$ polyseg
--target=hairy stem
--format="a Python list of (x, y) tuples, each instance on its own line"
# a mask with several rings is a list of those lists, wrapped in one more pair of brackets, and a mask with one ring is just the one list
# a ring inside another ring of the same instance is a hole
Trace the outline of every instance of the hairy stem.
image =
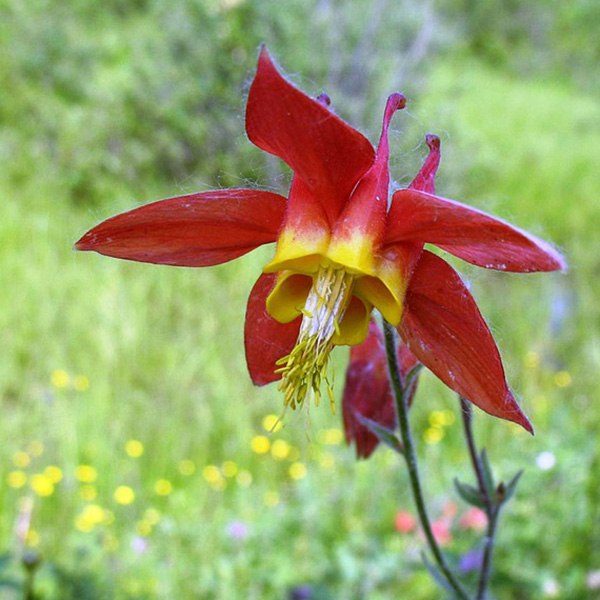
[(404, 455), (408, 470), (411, 488), (422, 528), (432, 553), (439, 568), (451, 588), (460, 600), (470, 600), (469, 595), (451, 571), (433, 534), (431, 524), (424, 501), (423, 492), (419, 475), (416, 452), (408, 417), (408, 403), (404, 393), (396, 355), (395, 336), (395, 328), (384, 320), (384, 326), (385, 342), (388, 366), (391, 384), (394, 395), (398, 417), (400, 434), (404, 449)]

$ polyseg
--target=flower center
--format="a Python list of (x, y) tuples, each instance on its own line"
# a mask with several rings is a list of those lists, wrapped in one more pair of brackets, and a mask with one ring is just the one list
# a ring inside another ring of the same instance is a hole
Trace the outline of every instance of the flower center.
[(334, 411), (334, 404), (332, 390), (327, 378), (327, 370), (330, 352), (333, 346), (332, 338), (339, 332), (339, 325), (350, 302), (355, 278), (340, 267), (320, 267), (302, 310), (303, 317), (297, 342), (290, 354), (277, 361), (282, 378), (278, 388), (284, 393), (284, 405), (293, 409), (302, 405), (311, 391), (314, 395), (316, 405), (320, 404), (322, 379), (327, 382), (330, 401)]

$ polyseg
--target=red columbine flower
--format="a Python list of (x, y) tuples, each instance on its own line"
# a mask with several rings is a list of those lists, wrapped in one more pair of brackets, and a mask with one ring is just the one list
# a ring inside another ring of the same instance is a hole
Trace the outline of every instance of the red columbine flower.
[(388, 98), (377, 152), (364, 136), (337, 117), (326, 105), (325, 98), (313, 100), (288, 82), (276, 69), (267, 51), (262, 49), (249, 95), (246, 116), (246, 131), (251, 142), (286, 161), (294, 173), (288, 198), (270, 192), (244, 189), (212, 191), (155, 202), (106, 220), (84, 235), (75, 247), (125, 259), (190, 267), (211, 266), (236, 258), (263, 244), (277, 241), (276, 253), (251, 291), (246, 317), (245, 342), (247, 361), (252, 381), (259, 386), (280, 379), (286, 405), (295, 408), (312, 392), (318, 402), (330, 352), (334, 345), (357, 345), (366, 338), (371, 310), (376, 307), (389, 322), (395, 324), (415, 355), (453, 389), (491, 414), (529, 426), (507, 386), (496, 346), (468, 291), (454, 270), (440, 258), (422, 248), (428, 241), (472, 263), (491, 268), (518, 271), (547, 271), (563, 267), (562, 258), (542, 241), (474, 209), (418, 190), (401, 190), (388, 202), (389, 179), (387, 130), (393, 113), (404, 106), (405, 98), (397, 93)]

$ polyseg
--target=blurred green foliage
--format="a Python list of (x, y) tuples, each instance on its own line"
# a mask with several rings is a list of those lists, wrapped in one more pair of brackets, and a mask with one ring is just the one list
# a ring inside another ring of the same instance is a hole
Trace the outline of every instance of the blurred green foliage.
[(418, 7), (411, 3), (288, 0), (284, 9), (274, 0), (187, 0), (170, 4), (158, 0), (94, 3), (85, 0), (20, 2), (3, 0), (0, 28), (3, 50), (0, 59), (0, 119), (4, 125), (0, 139), (0, 155), (17, 182), (42, 166), (68, 184), (73, 200), (86, 203), (101, 200), (113, 181), (133, 185), (141, 178), (168, 178), (177, 182), (201, 175), (205, 182), (227, 186), (254, 179), (263, 159), (245, 144), (242, 133), (242, 97), (240, 85), (249, 75), (258, 44), (264, 40), (291, 71), (302, 73), (303, 80), (326, 85), (342, 113), (374, 130), (376, 121), (366, 115), (375, 100), (397, 85), (414, 94), (434, 57), (452, 48), (465, 48), (491, 63), (512, 66), (530, 76), (548, 72), (596, 87), (590, 75), (598, 61), (600, 44), (591, 29), (598, 20), (598, 3), (582, 1), (572, 3), (518, 2), (447, 0)]
[[(477, 431), (502, 479), (525, 467), (519, 492), (502, 520), (493, 585), (496, 598), (593, 598), (586, 579), (600, 568), (599, 393), (600, 343), (598, 205), (600, 137), (598, 3), (592, 0), (515, 2), (456, 0), (417, 3), (387, 0), (184, 0), (168, 4), (160, 1), (0, 0), (0, 274), (0, 405), (2, 410), (0, 460), (0, 595), (19, 599), (28, 580), (23, 557), (39, 556), (34, 592), (41, 598), (282, 598), (303, 585), (316, 598), (384, 599), (397, 596), (426, 600), (440, 597), (420, 563), (418, 535), (401, 537), (392, 526), (397, 509), (412, 510), (404, 473), (391, 454), (380, 450), (369, 463), (355, 463), (352, 451), (340, 445), (338, 416), (314, 409), (307, 427), (302, 416), (287, 415), (285, 429), (269, 435), (261, 423), (265, 414), (278, 414), (282, 402), (274, 388), (253, 389), (245, 374), (241, 334), (246, 295), (269, 255), (268, 248), (233, 264), (199, 272), (130, 264), (71, 252), (72, 241), (98, 220), (142, 201), (217, 186), (257, 185), (285, 190), (286, 170), (247, 143), (243, 130), (244, 97), (260, 42), (265, 42), (291, 78), (310, 93), (329, 92), (335, 110), (375, 138), (386, 93), (400, 89), (410, 97), (409, 109), (394, 119), (392, 169), (398, 185), (409, 181), (425, 152), (422, 139), (429, 130), (441, 135), (444, 148), (439, 193), (482, 207), (559, 243), (572, 264), (569, 275), (507, 276), (459, 267), (468, 277), (502, 349), (510, 379), (538, 430), (535, 439), (478, 414)], [(455, 409), (455, 399), (426, 373), (412, 413), (435, 517), (453, 500), (452, 478), (469, 476), (458, 424), (448, 426), (438, 445), (422, 441), (436, 410)], [(451, 561), (478, 543), (474, 533), (461, 530), (455, 518)], [(76, 476), (78, 465), (94, 466), (98, 478), (88, 484)], [(135, 492), (134, 503), (119, 504), (115, 491), (124, 484)], [(266, 434), (271, 449), (263, 455), (252, 450), (254, 437)], [(535, 459), (548, 451), (557, 459), (552, 469), (537, 468)], [(123, 449), (131, 439), (143, 442), (144, 454), (134, 458)], [(28, 537), (14, 532), (27, 517), (27, 499), (33, 499)], [(62, 478), (49, 488), (47, 467), (58, 466)], [(81, 519), (95, 508), (103, 515), (96, 524)], [(291, 448), (284, 458), (272, 452), (276, 442)], [(239, 521), (248, 527), (245, 537), (231, 527)]]

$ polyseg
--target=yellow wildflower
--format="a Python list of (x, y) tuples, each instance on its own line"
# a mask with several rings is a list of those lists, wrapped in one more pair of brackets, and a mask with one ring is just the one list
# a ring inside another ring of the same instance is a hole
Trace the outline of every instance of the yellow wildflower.
[(77, 480), (83, 483), (94, 483), (97, 479), (97, 470), (93, 466), (85, 464), (81, 464), (76, 467), (75, 472), (75, 476)]
[(54, 482), (47, 477), (44, 473), (37, 473), (31, 476), (30, 483), (30, 487), (38, 496), (42, 497), (46, 497), (52, 495), (54, 491)]
[(292, 479), (297, 480), (303, 479), (307, 475), (307, 471), (306, 466), (300, 462), (296, 462), (289, 466), (289, 474)]
[(251, 450), (257, 454), (265, 454), (269, 452), (270, 446), (270, 441), (266, 436), (262, 435), (257, 435), (252, 438), (251, 443)]
[(119, 504), (124, 505), (128, 505), (133, 503), (135, 499), (135, 494), (134, 490), (130, 487), (125, 485), (122, 485), (117, 487), (113, 495), (115, 500)]
[(125, 447), (125, 453), (132, 458), (139, 458), (144, 452), (144, 447), (142, 442), (135, 439), (131, 439), (126, 442)]
[(20, 470), (16, 470), (8, 473), (7, 480), (9, 487), (14, 488), (20, 488), (24, 486), (27, 481), (27, 477), (26, 473)]
[(51, 377), (51, 382), (54, 387), (58, 389), (63, 389), (69, 386), (70, 382), (70, 377), (68, 373), (64, 370), (60, 369), (57, 369), (52, 372)]
[(154, 486), (154, 490), (157, 495), (163, 496), (167, 496), (171, 494), (173, 489), (171, 482), (165, 479), (159, 479)]

